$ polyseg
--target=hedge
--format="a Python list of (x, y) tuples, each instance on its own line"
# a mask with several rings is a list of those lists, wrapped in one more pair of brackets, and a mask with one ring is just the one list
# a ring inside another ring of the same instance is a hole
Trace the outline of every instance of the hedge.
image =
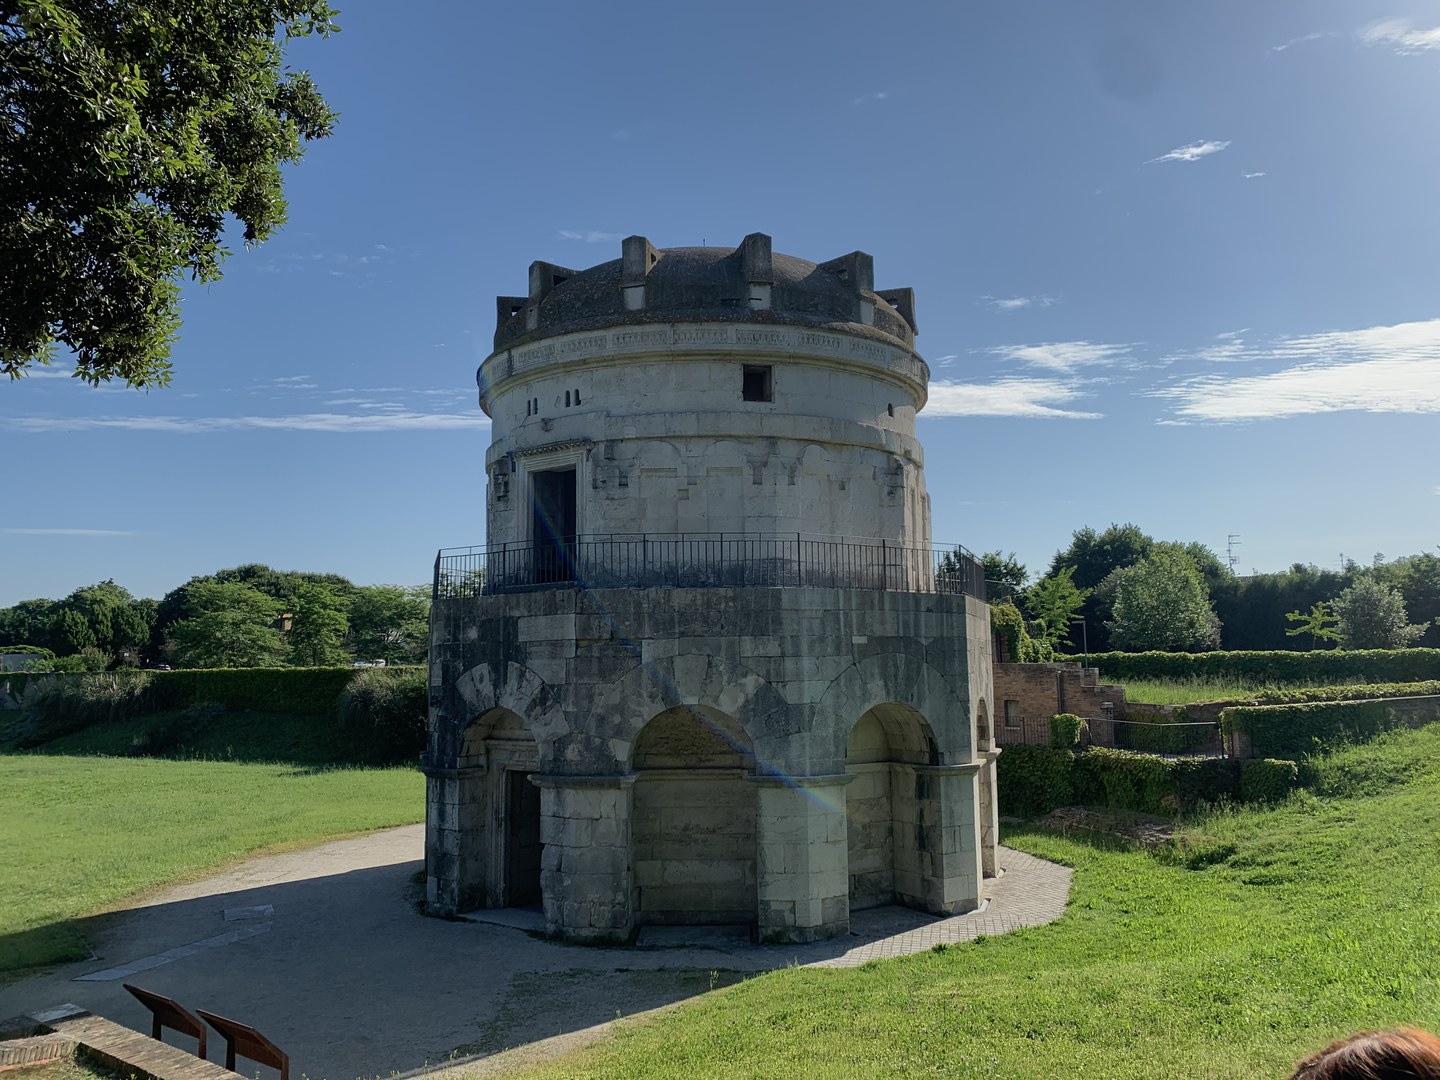
[[(1243, 679), (1259, 683), (1411, 682), (1440, 679), (1440, 649), (1407, 649), (1399, 650), (1334, 650), (1303, 652), (1277, 651), (1219, 651), (1202, 653), (1124, 652), (1092, 653), (1083, 659), (1088, 666), (1099, 668), (1106, 678), (1117, 681), (1149, 679), (1166, 680)], [(1077, 663), (1083, 658), (1071, 656), (1060, 659)]]
[[(1227, 799), (1246, 798), (1240, 762), (1222, 758), (1172, 760), (1128, 751), (1096, 747), (1080, 752), (1031, 746), (1007, 747), (996, 761), (999, 805), (1002, 812), (1036, 816), (1069, 804), (1092, 805), (1164, 815)], [(1268, 774), (1283, 772), (1293, 780), (1297, 770), (1294, 762), (1271, 762), (1269, 771), (1256, 770), (1250, 787), (1254, 798), (1270, 798), (1277, 782)]]
[[(172, 671), (140, 671), (129, 669), (103, 673), (9, 674), (4, 679), (17, 691), (16, 679), (26, 680), (22, 702), (22, 746), (31, 747), (96, 724), (205, 705), (215, 705), (234, 710), (300, 715), (335, 716), (344, 690), (363, 672), (345, 668), (188, 669)], [(383, 669), (391, 679), (402, 680), (423, 668), (395, 667)], [(377, 721), (373, 726), (381, 729), (387, 724)]]
[(1326, 686), (1260, 690), (1236, 700), (1235, 704), (1282, 704), (1323, 701), (1353, 701), (1379, 698), (1440, 696), (1440, 679), (1417, 682), (1353, 684)]
[(1088, 731), (1088, 723), (1072, 712), (1053, 715), (1050, 720), (1050, 747), (1056, 749), (1072, 749), (1081, 741), (1082, 735)]
[(1296, 761), (1267, 758), (1240, 761), (1240, 798), (1246, 802), (1273, 802), (1283, 800), (1298, 784), (1299, 773)]
[(1072, 783), (1075, 754), (1068, 750), (1057, 750), (1046, 747), (1020, 745), (1005, 748), (996, 760), (998, 804), (1001, 812), (1028, 815), (1044, 814), (1057, 807), (1072, 804), (1075, 800)]
[(1325, 752), (1346, 743), (1366, 741), (1395, 726), (1390, 708), (1384, 699), (1363, 701), (1317, 702), (1259, 706), (1237, 706), (1225, 709), (1221, 714), (1222, 729), (1227, 734), (1242, 732), (1249, 735), (1252, 753), (1258, 757), (1297, 758)]
[(1208, 742), (1215, 730), (1213, 724), (1176, 722), (1127, 720), (1113, 724), (1114, 740), (1117, 748), (1155, 754), (1183, 754), (1196, 752)]

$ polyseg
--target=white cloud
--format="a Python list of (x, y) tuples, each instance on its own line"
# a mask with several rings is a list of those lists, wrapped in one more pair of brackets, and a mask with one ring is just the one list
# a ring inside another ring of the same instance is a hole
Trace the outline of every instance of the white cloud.
[(1002, 357), (1059, 372), (1069, 372), (1080, 366), (1113, 363), (1127, 359), (1129, 355), (1129, 345), (1098, 344), (1084, 341), (1046, 343), (1035, 345), (1013, 345), (991, 348), (991, 352)]
[(1231, 140), (1204, 140), (1178, 147), (1162, 155), (1148, 160), (1145, 164), (1161, 163), (1171, 161), (1192, 162), (1224, 150), (1231, 144)]
[(418, 430), (471, 430), (488, 424), (487, 418), (471, 414), (401, 412), (358, 415), (318, 413), (277, 416), (199, 417), (164, 416), (150, 417), (109, 416), (73, 418), (43, 417), (12, 417), (5, 422), (13, 429), (35, 432), (113, 429), (188, 434), (251, 430), (288, 430), (333, 433), (363, 433)]
[(1359, 31), (1360, 40), (1366, 45), (1388, 47), (1401, 54), (1415, 54), (1440, 48), (1440, 27), (1425, 29), (1413, 28), (1406, 20), (1393, 19), (1376, 22)]
[(1247, 172), (1241, 174), (1244, 179), (1252, 179), (1264, 177), (1268, 174), (1264, 171), (1256, 171), (1254, 172)]
[(559, 229), (558, 234), (561, 239), (588, 243), (611, 242), (623, 239), (623, 235), (619, 233), (606, 232), (594, 230), (579, 231)]
[(1043, 295), (1033, 296), (998, 297), (987, 295), (981, 299), (996, 311), (1007, 312), (1033, 307), (1047, 307), (1052, 305), (1055, 301), (1053, 297)]
[(1084, 392), (1073, 384), (1061, 380), (1010, 378), (987, 384), (969, 384), (950, 381), (933, 381), (930, 385), (928, 402), (921, 415), (925, 417), (952, 417), (957, 416), (1043, 418), (1099, 419), (1102, 414), (1058, 408), (1084, 396)]
[(1283, 52), (1297, 45), (1325, 38), (1326, 34), (1316, 32), (1300, 36), (1289, 40), (1281, 44), (1271, 47), (1271, 52)]
[(864, 104), (871, 101), (881, 101), (886, 100), (889, 96), (889, 92), (881, 90), (869, 93), (852, 99), (852, 103), (857, 106)]
[(26, 368), (23, 378), (30, 379), (48, 379), (69, 378), (74, 375), (74, 369), (66, 367), (41, 365), (36, 364)]
[(1268, 374), (1232, 378), (1210, 374), (1193, 377), (1151, 394), (1175, 402), (1175, 415), (1186, 421), (1241, 421), (1349, 411), (1384, 413), (1440, 413), (1440, 319), (1287, 338), (1267, 348), (1242, 348), (1225, 359), (1284, 362), (1291, 366)]
[(0, 533), (15, 535), (44, 536), (99, 537), (127, 537), (139, 535), (137, 532), (124, 530), (63, 528), (2, 528)]

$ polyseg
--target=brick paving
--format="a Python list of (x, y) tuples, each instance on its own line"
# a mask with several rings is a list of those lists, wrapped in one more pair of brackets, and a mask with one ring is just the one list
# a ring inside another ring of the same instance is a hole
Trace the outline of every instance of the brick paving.
[[(834, 941), (800, 948), (802, 965), (822, 967), (851, 967), (873, 960), (898, 957), (921, 952), (940, 944), (954, 944), (1053, 921), (1065, 911), (1073, 870), (1012, 849), (999, 847), (996, 858), (1004, 874), (986, 881), (986, 900), (980, 911), (941, 919), (900, 908), (884, 908), (852, 914), (850, 944), (837, 956)], [(802, 954), (807, 948), (828, 954), (808, 961)]]

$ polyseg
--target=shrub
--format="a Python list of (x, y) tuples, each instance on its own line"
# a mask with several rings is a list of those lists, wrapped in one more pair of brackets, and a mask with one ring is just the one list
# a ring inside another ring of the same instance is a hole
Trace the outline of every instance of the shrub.
[(1113, 680), (1140, 679), (1171, 680), (1219, 679), (1245, 680), (1258, 684), (1373, 682), (1410, 682), (1440, 678), (1440, 649), (1332, 650), (1305, 652), (1277, 651), (1220, 651), (1194, 654), (1157, 652), (1131, 653), (1115, 652), (1090, 654), (1088, 663)]
[(1242, 797), (1239, 763), (1229, 758), (1187, 758), (1172, 762), (1176, 793), (1180, 808), (1187, 810), (1206, 804), (1213, 804)]
[(1075, 756), (1071, 751), (1032, 746), (1013, 746), (1005, 749), (996, 760), (998, 805), (1002, 812), (1026, 815), (1044, 814), (1057, 807), (1071, 804), (1076, 799), (1070, 779)]
[(1282, 800), (1298, 785), (1298, 767), (1295, 761), (1267, 758), (1240, 761), (1240, 798), (1246, 802), (1276, 802)]
[(1112, 808), (1155, 814), (1172, 814), (1180, 808), (1175, 781), (1174, 763), (1154, 756), (1100, 747), (1094, 747), (1075, 758), (1077, 770), (1091, 774), (1095, 785), (1104, 795), (1103, 804)]
[(1085, 720), (1072, 713), (1064, 713), (1050, 717), (1050, 748), (1055, 749), (1072, 749), (1081, 742), (1082, 735), (1088, 731), (1088, 726)]
[(1225, 709), (1221, 715), (1222, 728), (1226, 733), (1243, 732), (1249, 734), (1252, 753), (1258, 756), (1293, 759), (1327, 751), (1349, 742), (1366, 741), (1393, 727), (1390, 709), (1384, 700), (1319, 702), (1261, 706), (1238, 706)]
[(109, 673), (59, 674), (31, 678), (22, 699), (20, 747), (25, 748), (36, 746), (55, 738), (98, 724), (133, 718), (153, 709), (152, 673), (124, 670)]
[(427, 672), (422, 668), (371, 668), (360, 670), (352, 675), (339, 698), (338, 709), (340, 722), (343, 727), (372, 739), (381, 753), (395, 757), (417, 756), (425, 744), (429, 702)]

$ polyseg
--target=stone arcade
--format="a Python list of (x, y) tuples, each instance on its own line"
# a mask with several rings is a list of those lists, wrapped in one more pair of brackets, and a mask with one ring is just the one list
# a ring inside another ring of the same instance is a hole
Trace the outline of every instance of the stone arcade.
[(485, 548), (440, 552), (432, 619), (427, 794), (427, 907), (435, 913), (542, 904), (548, 931), (571, 940), (627, 940), (644, 924), (748, 924), (762, 941), (806, 941), (846, 932), (850, 910), (896, 902), (940, 915), (973, 910), (994, 867), (995, 820), (990, 613), (978, 565), (963, 552), (934, 550), (915, 415), (926, 404), (928, 369), (915, 350), (912, 290), (874, 290), (871, 257), (859, 251), (821, 264), (772, 253), (770, 237), (753, 233), (736, 248), (656, 248), (638, 235), (622, 242), (622, 258), (579, 271), (539, 261), (530, 267), (528, 296), (499, 297), (495, 349), (479, 369), (480, 406), (491, 419)]

